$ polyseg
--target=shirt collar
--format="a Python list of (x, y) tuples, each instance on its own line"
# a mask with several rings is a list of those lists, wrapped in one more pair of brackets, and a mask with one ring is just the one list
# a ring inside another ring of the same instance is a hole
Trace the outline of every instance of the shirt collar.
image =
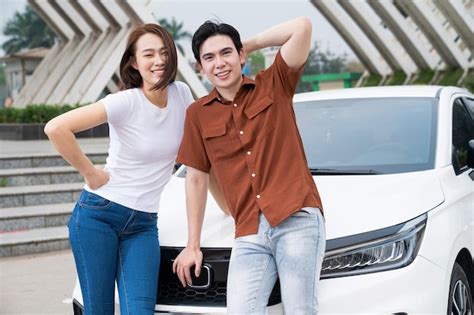
[[(202, 98), (202, 105), (204, 106), (212, 104), (212, 102), (216, 100), (222, 103), (223, 103), (227, 100), (222, 99), (216, 88), (213, 88), (210, 93)], [(255, 81), (247, 76), (243, 76), (243, 79), (239, 91), (245, 86), (255, 86)]]

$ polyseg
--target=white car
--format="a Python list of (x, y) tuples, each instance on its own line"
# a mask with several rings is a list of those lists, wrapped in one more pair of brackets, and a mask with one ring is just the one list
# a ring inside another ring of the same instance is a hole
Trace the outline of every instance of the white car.
[[(327, 235), (327, 248), (322, 270), (319, 299), (320, 313), (409, 314), (472, 314), (474, 275), (474, 96), (464, 89), (437, 86), (358, 88), (299, 94), (294, 97), (294, 107), (308, 162), (322, 199), (325, 211)], [(193, 282), (195, 287), (183, 288), (171, 270), (172, 261), (186, 244), (187, 236), (184, 184), (185, 168), (183, 165), (174, 175), (163, 193), (159, 215), (159, 229), (162, 259), (156, 313), (225, 313), (227, 271), (234, 234), (233, 219), (222, 212), (209, 194), (201, 243), (204, 258), (204, 265), (201, 277)], [(282, 314), (278, 282), (269, 301), (268, 314)], [(81, 292), (77, 287), (74, 294), (75, 311), (80, 314)]]

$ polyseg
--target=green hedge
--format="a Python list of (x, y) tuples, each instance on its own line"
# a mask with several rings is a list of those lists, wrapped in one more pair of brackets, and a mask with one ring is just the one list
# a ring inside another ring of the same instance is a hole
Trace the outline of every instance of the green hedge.
[(466, 87), (472, 93), (474, 93), (474, 70), (467, 74), (467, 75), (463, 82), (463, 87)]
[(463, 73), (463, 69), (457, 68), (453, 69), (450, 69), (445, 72), (442, 77), (438, 84), (440, 85), (447, 86), (457, 86), (457, 83), (461, 77)]
[(404, 71), (400, 70), (396, 71), (395, 71), (391, 77), (387, 85), (403, 85), (403, 84), (405, 81), (407, 76), (406, 75)]
[(411, 84), (429, 84), (429, 83), (432, 79), (435, 73), (435, 71), (430, 69), (423, 69), (425, 70), (421, 70), (418, 74), (418, 75), (417, 79)]
[(81, 105), (52, 105), (41, 104), (37, 105), (29, 105), (24, 108), (0, 108), (0, 123), (45, 123), (57, 116), (80, 106)]
[(366, 78), (365, 83), (364, 81), (363, 86), (369, 87), (370, 86), (377, 86), (380, 82), (382, 78), (382, 76), (375, 74), (373, 74)]

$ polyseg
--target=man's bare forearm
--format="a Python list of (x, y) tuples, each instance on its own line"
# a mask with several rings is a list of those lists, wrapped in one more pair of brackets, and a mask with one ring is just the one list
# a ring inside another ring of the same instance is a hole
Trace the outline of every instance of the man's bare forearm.
[(195, 249), (196, 248), (200, 248), (200, 241), (203, 222), (207, 197), (209, 177), (206, 173), (193, 169), (188, 171), (185, 182), (186, 194), (186, 201), (188, 225), (188, 240), (187, 247)]

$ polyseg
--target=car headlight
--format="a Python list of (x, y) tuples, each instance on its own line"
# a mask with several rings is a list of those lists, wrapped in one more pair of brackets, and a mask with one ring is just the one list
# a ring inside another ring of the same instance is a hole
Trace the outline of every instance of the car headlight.
[(415, 258), (418, 252), (426, 225), (428, 215), (424, 214), (408, 222), (380, 230), (365, 233), (328, 241), (326, 254), (323, 262), (321, 274), (321, 279), (350, 276), (383, 271), (405, 267), (411, 263)]

